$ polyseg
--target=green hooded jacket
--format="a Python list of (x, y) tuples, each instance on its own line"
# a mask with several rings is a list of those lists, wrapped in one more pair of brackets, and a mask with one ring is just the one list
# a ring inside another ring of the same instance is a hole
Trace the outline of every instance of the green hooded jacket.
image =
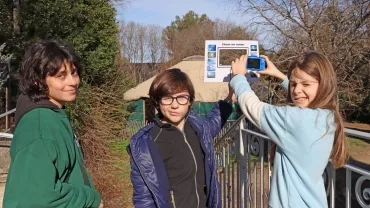
[(3, 202), (3, 208), (44, 207), (69, 207), (73, 208), (96, 207), (100, 206), (101, 198), (99, 192), (95, 190), (90, 176), (84, 166), (82, 153), (80, 147), (71, 127), (71, 125), (64, 109), (59, 108), (48, 100), (42, 100), (36, 103), (32, 102), (27, 96), (21, 95), (18, 100), (15, 120), (16, 126), (10, 149), (11, 162), (6, 183), (5, 192)]

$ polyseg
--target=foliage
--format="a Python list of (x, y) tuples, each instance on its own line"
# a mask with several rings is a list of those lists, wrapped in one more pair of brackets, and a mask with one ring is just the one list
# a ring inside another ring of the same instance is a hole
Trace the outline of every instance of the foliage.
[(223, 21), (218, 19), (212, 20), (205, 14), (199, 15), (193, 11), (190, 11), (182, 16), (176, 16), (174, 21), (163, 30), (163, 40), (168, 51), (171, 63), (176, 63), (184, 58), (194, 55), (200, 55), (204, 54), (205, 40), (242, 40), (255, 39), (255, 34), (245, 27), (227, 21)]
[(133, 86), (132, 77), (122, 70), (118, 70), (110, 74), (106, 77), (109, 82), (102, 84), (98, 87), (84, 84), (79, 91), (78, 99), (67, 107), (69, 115), (72, 119), (72, 123), (79, 139), (82, 147), (87, 168), (91, 171), (94, 183), (102, 194), (104, 201), (110, 204), (116, 200), (116, 203), (106, 207), (122, 207), (123, 201), (117, 199), (122, 197), (123, 186), (127, 185), (127, 181), (123, 185), (116, 182), (122, 178), (117, 172), (127, 172), (127, 167), (123, 167), (117, 166), (117, 163), (127, 163), (127, 157), (121, 148), (118, 150), (116, 144), (129, 137), (124, 126), (127, 115), (127, 103), (123, 102), (123, 93)]
[(12, 9), (12, 0), (3, 0), (0, 4), (0, 44), (4, 43), (7, 39), (11, 38), (12, 34)]
[[(107, 75), (114, 70), (114, 62), (116, 55), (119, 51), (119, 44), (117, 39), (118, 27), (115, 20), (115, 10), (110, 3), (104, 0), (89, 0), (91, 1), (76, 0), (72, 1), (68, 0), (21, 0), (20, 22), (21, 32), (19, 36), (15, 36), (7, 40), (5, 40), (14, 52), (16, 61), (15, 66), (19, 63), (25, 47), (36, 39), (50, 39), (52, 38), (62, 40), (72, 45), (76, 50), (82, 59), (85, 72), (85, 80), (89, 83), (98, 84), (103, 83)], [(3, 23), (9, 26), (9, 21)]]
[(169, 52), (169, 56), (174, 59), (174, 63), (188, 56), (193, 55), (199, 55), (199, 53), (203, 54), (204, 48), (204, 40), (211, 39), (213, 31), (212, 22), (205, 13), (200, 16), (193, 11), (190, 11), (181, 18), (178, 16), (176, 16), (174, 21), (171, 22), (170, 26), (166, 27), (163, 31), (163, 40)]
[[(76, 101), (68, 104), (67, 109), (74, 129), (80, 140), (88, 168), (98, 189), (102, 194), (105, 201), (115, 201), (110, 199), (121, 197), (123, 189), (115, 184), (117, 179), (115, 174), (117, 170), (114, 166), (117, 156), (111, 149), (110, 143), (124, 137), (125, 133), (123, 128), (126, 116), (125, 103), (123, 99), (124, 92), (132, 86), (132, 78), (121, 69), (118, 61), (119, 55), (118, 25), (115, 19), (116, 12), (113, 5), (122, 4), (129, 1), (125, 0), (115, 0), (111, 1), (99, 0), (21, 0), (19, 18), (20, 34), (13, 32), (13, 5), (13, 0), (5, 0), (0, 2), (0, 44), (6, 43), (4, 50), (7, 54), (13, 54), (12, 67), (13, 73), (17, 73), (19, 65), (26, 47), (37, 39), (58, 39), (70, 44), (82, 58), (83, 78), (79, 91), (79, 95)], [(123, 207), (107, 203), (105, 207)]]
[(4, 55), (3, 53), (5, 46), (5, 44), (1, 44), (3, 45), (0, 45), (0, 86), (3, 86), (4, 82), (9, 78), (9, 74), (7, 72), (9, 63), (12, 57), (12, 55)]

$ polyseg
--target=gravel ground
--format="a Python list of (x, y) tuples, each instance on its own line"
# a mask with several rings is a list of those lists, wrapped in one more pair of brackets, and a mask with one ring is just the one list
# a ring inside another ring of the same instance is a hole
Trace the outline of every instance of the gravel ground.
[(10, 161), (9, 154), (9, 150), (10, 142), (8, 141), (1, 141), (0, 139), (0, 208), (2, 208), (2, 204), (4, 191), (5, 185), (6, 176), (8, 169)]
[(2, 204), (4, 191), (4, 186), (2, 183), (0, 186), (0, 208), (2, 208)]

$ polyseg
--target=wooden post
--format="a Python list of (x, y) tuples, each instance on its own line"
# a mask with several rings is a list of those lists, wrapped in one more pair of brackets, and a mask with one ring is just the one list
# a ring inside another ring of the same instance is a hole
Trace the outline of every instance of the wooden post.
[[(6, 80), (5, 99), (5, 112), (8, 112), (9, 110), (10, 91), (10, 60), (8, 60), (8, 63), (5, 74), (6, 73), (8, 77)], [(9, 126), (9, 115), (6, 115), (5, 128), (6, 132), (8, 130)]]
[[(5, 95), (5, 112), (8, 112), (9, 108), (8, 103), (8, 84), (6, 84)], [(9, 127), (9, 119), (8, 115), (6, 115), (5, 120), (5, 131), (7, 131)], [(10, 81), (8, 80), (8, 78), (6, 82)]]
[(19, 18), (20, 4), (20, 0), (13, 0), (13, 27), (14, 33), (15, 35), (19, 35), (20, 33)]
[[(14, 35), (20, 35), (19, 17), (20, 7), (20, 0), (13, 0), (13, 27)], [(10, 97), (11, 93), (11, 89), (10, 72), (11, 72), (10, 67), (10, 60), (8, 60), (8, 64), (7, 71), (8, 77), (6, 81), (5, 100), (5, 111), (8, 112), (9, 110)], [(7, 131), (9, 127), (9, 115), (6, 115), (6, 120), (5, 125)]]

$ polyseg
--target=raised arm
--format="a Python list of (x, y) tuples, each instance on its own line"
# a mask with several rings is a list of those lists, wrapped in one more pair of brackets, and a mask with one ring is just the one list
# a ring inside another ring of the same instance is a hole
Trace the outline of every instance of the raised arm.
[(223, 126), (224, 126), (232, 112), (232, 106), (230, 100), (226, 99), (227, 100), (222, 100), (218, 101), (204, 120), (205, 125), (209, 130), (213, 138), (214, 137), (215, 137), (221, 130)]
[(299, 109), (296, 109), (286, 106), (279, 107), (268, 104), (261, 101), (259, 99), (252, 90), (245, 76), (241, 75), (236, 75), (232, 80), (230, 84), (234, 89), (237, 96), (238, 102), (241, 109), (248, 119), (254, 125), (260, 129), (269, 136), (271, 140), (279, 146), (283, 148), (289, 144), (289, 142), (284, 140), (287, 131), (287, 121), (290, 120), (291, 114), (300, 115)]
[(242, 56), (241, 58), (236, 60), (232, 62), (232, 68), (234, 76), (231, 81), (230, 84), (236, 94), (239, 105), (242, 111), (246, 116), (250, 122), (263, 131), (276, 143), (280, 146), (283, 146), (281, 139), (285, 137), (286, 122), (285, 124), (287, 113), (287, 107), (276, 107), (260, 101), (259, 99), (251, 88), (245, 76), (246, 73), (245, 64), (247, 56)]
[(276, 67), (272, 61), (270, 61), (268, 57), (263, 55), (260, 56), (264, 58), (265, 58), (267, 64), (267, 68), (264, 70), (258, 72), (259, 74), (266, 75), (277, 78), (281, 81), (282, 81), (280, 84), (283, 88), (288, 89), (289, 82), (288, 77), (284, 74)]

